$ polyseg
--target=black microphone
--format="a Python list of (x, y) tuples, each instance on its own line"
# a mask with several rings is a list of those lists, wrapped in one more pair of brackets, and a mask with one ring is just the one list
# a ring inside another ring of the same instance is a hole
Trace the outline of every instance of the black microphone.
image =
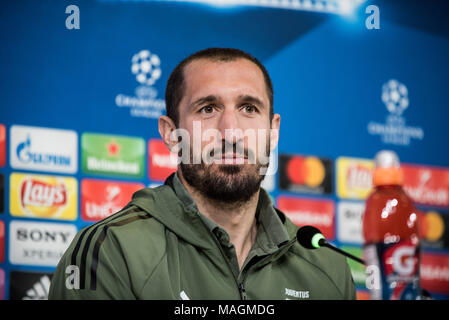
[(312, 226), (302, 226), (297, 232), (297, 239), (300, 244), (304, 247), (308, 249), (316, 249), (321, 247), (325, 247), (329, 248), (354, 260), (362, 264), (365, 264), (365, 261), (336, 247), (328, 243), (325, 238), (322, 234), (320, 230)]

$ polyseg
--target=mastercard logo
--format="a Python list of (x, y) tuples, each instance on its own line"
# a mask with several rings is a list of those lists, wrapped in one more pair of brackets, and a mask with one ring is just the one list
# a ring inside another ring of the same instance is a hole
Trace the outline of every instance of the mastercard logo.
[(421, 238), (432, 242), (440, 240), (445, 232), (445, 223), (441, 215), (437, 212), (433, 211), (428, 211), (425, 215), (421, 215), (421, 219), (420, 224), (421, 224), (420, 229)]
[(325, 168), (322, 162), (319, 158), (311, 156), (310, 157), (294, 156), (291, 157), (286, 166), (286, 172), (287, 176), (292, 183), (299, 185), (305, 185), (313, 188), (318, 186), (322, 184), (325, 178), (326, 172)]

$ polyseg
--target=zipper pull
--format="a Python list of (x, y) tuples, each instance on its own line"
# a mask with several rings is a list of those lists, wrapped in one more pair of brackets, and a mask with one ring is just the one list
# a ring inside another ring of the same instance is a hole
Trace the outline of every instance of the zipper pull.
[(247, 297), (245, 288), (243, 284), (243, 282), (239, 284), (239, 289), (241, 296), (242, 300), (247, 300)]

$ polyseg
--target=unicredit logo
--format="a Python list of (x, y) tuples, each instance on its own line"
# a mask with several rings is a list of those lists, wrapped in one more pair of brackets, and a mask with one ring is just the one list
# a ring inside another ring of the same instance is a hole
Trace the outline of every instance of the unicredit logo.
[(438, 205), (444, 205), (449, 203), (449, 193), (447, 189), (441, 188), (432, 188), (427, 185), (429, 181), (432, 177), (432, 172), (429, 170), (423, 170), (420, 175), (420, 183), (416, 186), (410, 186), (406, 185), (404, 188), (412, 198), (417, 200), (422, 203), (430, 203)]
[(144, 185), (140, 183), (136, 183), (113, 181), (90, 179), (83, 179), (81, 183), (81, 191), (82, 195), (81, 204), (81, 208), (82, 218), (87, 221), (97, 221), (107, 217), (121, 210), (129, 201), (134, 193), (144, 187)]
[(67, 167), (71, 166), (71, 157), (62, 155), (53, 154), (49, 154), (34, 152), (31, 149), (31, 140), (29, 134), (24, 142), (18, 144), (16, 151), (17, 158), (24, 163), (28, 163), (48, 165), (67, 166)]
[(402, 165), (401, 167), (404, 173), (404, 189), (409, 196), (417, 203), (426, 205), (449, 206), (449, 170), (443, 168), (439, 168), (411, 165)]
[(104, 218), (109, 216), (114, 213), (119, 211), (122, 208), (112, 203), (110, 203), (98, 204), (94, 202), (86, 202), (85, 207), (85, 212), (87, 217), (90, 218)]
[(121, 192), (120, 186), (116, 185), (110, 185), (106, 187), (106, 193), (105, 202), (101, 203), (97, 203), (93, 201), (85, 201), (85, 213), (88, 218), (104, 218), (120, 210), (123, 206), (116, 203), (118, 196)]

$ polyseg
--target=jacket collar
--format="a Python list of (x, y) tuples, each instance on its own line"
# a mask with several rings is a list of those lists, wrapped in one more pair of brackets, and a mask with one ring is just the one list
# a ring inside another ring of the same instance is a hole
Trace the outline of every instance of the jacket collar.
[[(219, 227), (215, 223), (200, 213), (194, 201), (180, 180), (175, 172), (167, 178), (164, 185), (153, 189), (146, 188), (135, 193), (131, 203), (146, 211), (172, 231), (185, 240), (199, 247), (210, 249), (214, 247), (215, 243), (210, 233), (214, 228)], [(272, 244), (279, 248), (291, 239), (292, 235), (283, 223), (286, 219), (280, 211), (274, 209), (269, 194), (261, 187), (258, 203), (256, 216), (258, 220), (260, 233), (262, 230), (261, 225), (265, 233), (265, 237)]]

